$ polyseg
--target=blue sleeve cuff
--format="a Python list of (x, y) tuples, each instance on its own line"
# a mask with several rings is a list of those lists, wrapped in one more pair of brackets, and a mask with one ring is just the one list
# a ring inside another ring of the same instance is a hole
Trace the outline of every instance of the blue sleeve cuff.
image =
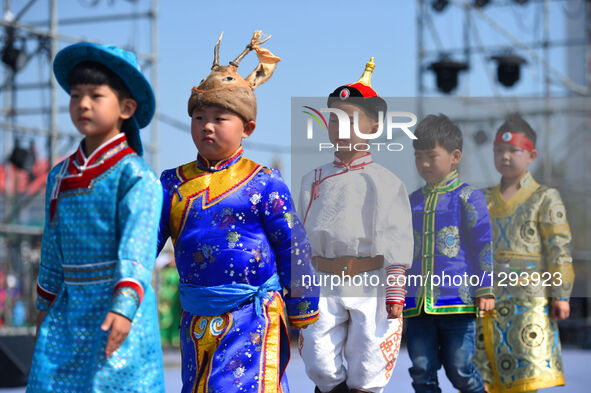
[(132, 289), (128, 287), (123, 287), (118, 289), (114, 296), (113, 301), (113, 305), (111, 311), (121, 315), (132, 321), (138, 308), (140, 303), (140, 300), (136, 292)]

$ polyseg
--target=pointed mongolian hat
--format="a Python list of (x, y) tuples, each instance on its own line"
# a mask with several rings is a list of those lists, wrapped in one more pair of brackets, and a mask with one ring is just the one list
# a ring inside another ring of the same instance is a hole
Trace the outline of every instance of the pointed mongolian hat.
[(328, 98), (328, 106), (330, 107), (340, 103), (350, 103), (357, 106), (360, 106), (373, 117), (377, 118), (380, 112), (385, 115), (387, 108), (386, 102), (381, 98), (371, 86), (371, 79), (372, 73), (375, 67), (374, 59), (372, 56), (370, 61), (366, 63), (365, 69), (361, 77), (357, 82), (340, 86), (331, 93)]

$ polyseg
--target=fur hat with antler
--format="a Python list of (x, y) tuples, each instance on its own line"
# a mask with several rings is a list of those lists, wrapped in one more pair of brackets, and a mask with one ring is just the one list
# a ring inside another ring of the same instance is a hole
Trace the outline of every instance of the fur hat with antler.
[[(219, 37), (214, 50), (214, 59), (211, 72), (197, 87), (193, 87), (188, 103), (188, 112), (191, 117), (195, 108), (210, 105), (217, 105), (230, 110), (238, 114), (246, 121), (256, 120), (257, 104), (254, 89), (268, 80), (273, 73), (280, 59), (268, 50), (259, 46), (267, 41), (271, 36), (261, 40), (263, 32), (258, 30), (253, 33), (252, 39), (241, 54), (227, 65), (220, 65), (219, 56), (219, 50), (223, 32)], [(240, 61), (252, 50), (256, 51), (259, 63), (253, 72), (244, 79), (237, 71)]]

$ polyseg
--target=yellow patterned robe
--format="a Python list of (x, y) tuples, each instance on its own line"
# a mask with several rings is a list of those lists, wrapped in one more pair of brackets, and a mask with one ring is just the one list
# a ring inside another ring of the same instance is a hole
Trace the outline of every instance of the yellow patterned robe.
[(477, 348), (474, 360), (491, 392), (516, 393), (564, 384), (560, 345), (557, 323), (549, 317), (549, 306), (554, 299), (569, 300), (574, 275), (569, 248), (571, 236), (564, 205), (557, 190), (537, 183), (528, 172), (521, 182), (521, 187), (515, 195), (507, 201), (503, 200), (500, 193), (500, 185), (485, 190), (493, 228), (493, 240), (496, 302), (494, 311), (487, 313), (477, 321)]

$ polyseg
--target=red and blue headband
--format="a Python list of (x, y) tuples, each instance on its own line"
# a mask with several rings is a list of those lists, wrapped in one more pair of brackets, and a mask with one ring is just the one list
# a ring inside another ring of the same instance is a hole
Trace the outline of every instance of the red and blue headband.
[(504, 132), (502, 133), (498, 133), (494, 141), (494, 146), (495, 146), (501, 143), (505, 143), (521, 148), (528, 151), (534, 151), (534, 145), (532, 141), (528, 137), (520, 133)]

